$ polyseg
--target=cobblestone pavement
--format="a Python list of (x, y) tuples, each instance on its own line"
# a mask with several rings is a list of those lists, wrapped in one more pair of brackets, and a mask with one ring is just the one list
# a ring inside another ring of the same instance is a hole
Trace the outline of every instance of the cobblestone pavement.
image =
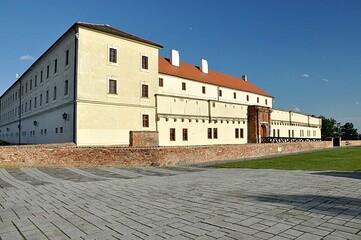
[(361, 239), (361, 172), (316, 172), (236, 169), (203, 169), (179, 167), (169, 168), (26, 168), (0, 169), (0, 237), (2, 240), (81, 239), (229, 239)]

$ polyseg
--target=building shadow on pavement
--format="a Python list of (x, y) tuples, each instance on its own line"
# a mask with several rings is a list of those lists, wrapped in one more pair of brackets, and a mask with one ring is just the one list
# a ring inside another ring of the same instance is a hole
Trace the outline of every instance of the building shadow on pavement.
[(351, 197), (339, 196), (310, 195), (277, 195), (269, 194), (271, 195), (255, 196), (250, 196), (255, 200), (261, 202), (265, 202), (271, 205), (279, 206), (284, 205), (292, 206), (296, 210), (322, 214), (326, 215), (333, 216), (339, 215), (352, 217), (361, 216), (361, 199)]
[(331, 172), (322, 172), (312, 173), (312, 174), (328, 176), (341, 177), (346, 178), (361, 179), (361, 171), (348, 172), (338, 171), (333, 171)]

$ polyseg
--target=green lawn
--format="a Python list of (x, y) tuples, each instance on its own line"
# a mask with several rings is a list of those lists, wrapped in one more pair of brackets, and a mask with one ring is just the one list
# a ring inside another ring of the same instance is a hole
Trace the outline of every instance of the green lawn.
[(263, 169), (271, 169), (294, 170), (327, 170), (350, 171), (361, 171), (361, 147), (348, 147), (346, 148), (336, 148), (334, 149), (315, 152), (292, 155), (277, 157), (245, 161), (231, 162), (211, 165), (208, 167), (221, 168), (240, 168)]

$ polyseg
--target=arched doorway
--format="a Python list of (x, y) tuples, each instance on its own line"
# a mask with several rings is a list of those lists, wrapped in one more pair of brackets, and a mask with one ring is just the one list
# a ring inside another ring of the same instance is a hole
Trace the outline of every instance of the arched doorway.
[(265, 137), (267, 137), (267, 129), (266, 125), (263, 125), (262, 123), (260, 130), (261, 143), (262, 142), (263, 142)]

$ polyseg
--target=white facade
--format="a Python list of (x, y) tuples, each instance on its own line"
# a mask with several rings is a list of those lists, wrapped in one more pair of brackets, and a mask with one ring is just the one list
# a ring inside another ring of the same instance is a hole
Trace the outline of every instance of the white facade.
[(262, 137), (320, 139), (321, 120), (302, 114), (272, 109), (273, 97), (248, 82), (246, 76), (239, 78), (215, 72), (208, 68), (208, 62), (202, 58), (199, 67), (181, 63), (178, 51), (172, 50), (169, 63), (158, 56), (160, 45), (123, 32), (106, 25), (76, 23), (51, 46), (0, 98), (0, 139), (13, 144), (59, 143), (74, 142), (78, 145), (129, 145), (129, 131), (154, 131), (158, 132), (160, 146), (210, 145), (217, 144), (244, 144), (250, 142), (250, 136), (255, 130), (250, 128), (254, 120), (250, 120), (249, 106), (258, 106), (270, 111), (270, 121), (262, 123), (268, 126)]
[(273, 109), (271, 113), (271, 127), (270, 136), (273, 137), (286, 138), (290, 138), (321, 139), (321, 130), (322, 120), (319, 118), (313, 117), (299, 113), (294, 112), (290, 111), (285, 111)]
[[(5, 92), (1, 98), (1, 111), (0, 134), (1, 139), (11, 143), (60, 143), (73, 141), (73, 120), (74, 112), (73, 108), (74, 92), (74, 35), (70, 32), (63, 36), (61, 41), (56, 42), (44, 55), (23, 74), (19, 80), (15, 83)], [(62, 118), (64, 113), (66, 114), (66, 119)], [(21, 126), (20, 132), (19, 125)]]

